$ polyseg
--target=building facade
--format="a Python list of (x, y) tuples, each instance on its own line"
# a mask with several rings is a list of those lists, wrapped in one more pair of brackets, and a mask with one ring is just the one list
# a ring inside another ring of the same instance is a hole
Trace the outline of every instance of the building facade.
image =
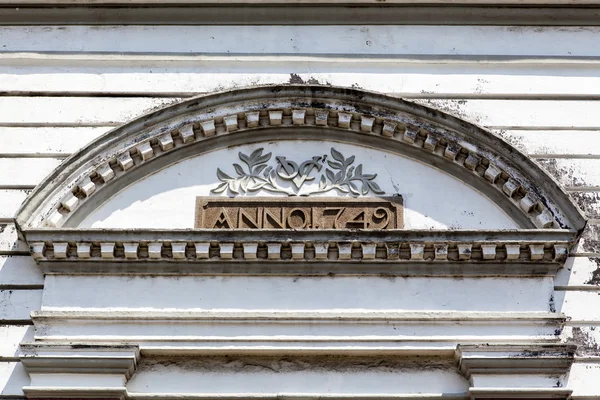
[(44, 3), (31, 0), (0, 7), (0, 166), (0, 398), (23, 399), (340, 399), (594, 399), (600, 397), (598, 223), (600, 178), (598, 25), (600, 10), (593, 4), (420, 4), (360, 2), (227, 3), (211, 2)]

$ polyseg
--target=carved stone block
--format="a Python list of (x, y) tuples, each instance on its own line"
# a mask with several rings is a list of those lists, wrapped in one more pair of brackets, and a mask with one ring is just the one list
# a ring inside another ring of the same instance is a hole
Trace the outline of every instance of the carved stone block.
[(275, 125), (273, 126), (282, 125), (283, 113), (282, 111), (269, 111), (268, 113), (269, 117), (269, 121), (270, 125)]
[(495, 164), (490, 163), (484, 174), (485, 179), (492, 183), (495, 183), (502, 171), (502, 170), (498, 168)]
[(482, 244), (481, 246), (482, 254), (482, 258), (485, 260), (495, 259), (496, 257), (496, 245), (494, 244)]
[(64, 217), (63, 216), (58, 210), (54, 210), (50, 215), (46, 221), (46, 225), (50, 226), (51, 227), (58, 227)]
[(174, 146), (172, 135), (169, 133), (166, 134), (158, 138), (158, 142), (162, 150), (165, 151), (172, 149)]
[(291, 246), (292, 255), (292, 259), (303, 259), (304, 257), (305, 248), (305, 244), (303, 243), (292, 243)]
[(145, 161), (153, 157), (154, 153), (152, 148), (149, 142), (145, 142), (136, 148), (142, 159)]
[(538, 226), (542, 228), (551, 228), (555, 225), (555, 220), (553, 216), (548, 210), (543, 210), (537, 217), (536, 215), (535, 222), (536, 220)]
[(459, 259), (462, 260), (467, 260), (471, 259), (472, 253), (472, 244), (457, 244)]
[(161, 258), (162, 248), (162, 244), (157, 242), (150, 242), (152, 243), (148, 243), (148, 255), (150, 259), (159, 259)]
[(328, 257), (328, 253), (329, 245), (328, 243), (324, 243), (320, 242), (322, 243), (316, 243), (314, 244), (315, 250), (315, 258), (320, 260), (329, 258)]
[(293, 110), (292, 113), (292, 120), (294, 125), (301, 125), (305, 123), (305, 120), (306, 110)]
[(78, 204), (80, 200), (71, 193), (70, 193), (62, 200), (61, 204), (64, 208), (70, 211), (73, 211)]
[(104, 164), (97, 169), (97, 172), (105, 183), (109, 181), (114, 178), (115, 175), (113, 170), (108, 164)]
[(260, 114), (257, 110), (252, 112), (246, 112), (246, 126), (249, 128), (253, 128), (258, 127), (259, 124)]
[(234, 244), (232, 243), (221, 243), (219, 244), (220, 250), (220, 258), (223, 259), (231, 259), (233, 258), (233, 254)]
[(348, 260), (352, 258), (352, 244), (350, 243), (339, 243), (338, 246), (338, 258), (341, 260)]
[(393, 137), (397, 126), (397, 123), (389, 121), (385, 121), (383, 125), (382, 131), (382, 135), (388, 137)]
[(107, 259), (114, 258), (115, 243), (111, 242), (102, 242), (104, 243), (100, 243), (100, 245), (101, 257)]
[(90, 252), (91, 248), (91, 244), (90, 243), (78, 242), (77, 245), (77, 257), (80, 259), (87, 259), (91, 257), (91, 253)]
[[(189, 143), (193, 141), (194, 141), (195, 137), (193, 126), (193, 124), (188, 124), (183, 127), (179, 130), (179, 134), (184, 144), (185, 143)], [(204, 125), (209, 123), (211, 121), (207, 121), (202, 123), (201, 124), (205, 136), (209, 136), (204, 128)], [(214, 130), (214, 120), (213, 122), (213, 132)]]
[(401, 229), (403, 225), (403, 213), (402, 200), (400, 196), (387, 198), (344, 198), (338, 197), (330, 198), (322, 197), (308, 198), (304, 197), (288, 198), (266, 197), (238, 198), (208, 197), (197, 197), (195, 228), (222, 229), (365, 229)]
[[(280, 259), (281, 257), (281, 243), (267, 243), (267, 257), (270, 259)], [(293, 252), (293, 247), (292, 250)]]
[(315, 125), (320, 126), (325, 126), (328, 124), (329, 110), (316, 110), (315, 113)]
[(509, 260), (515, 260), (520, 258), (520, 245), (518, 244), (508, 244), (505, 246), (506, 252), (506, 259)]
[(117, 161), (123, 170), (125, 171), (129, 169), (134, 166), (134, 162), (128, 150), (126, 152), (122, 154), (118, 157)]
[[(209, 120), (200, 123), (200, 126), (205, 137), (213, 136), (216, 132), (215, 121), (213, 120)], [(193, 130), (192, 128), (192, 132), (193, 134)]]
[(432, 134), (428, 134), (426, 139), (425, 140), (423, 148), (432, 152), (435, 151), (435, 147), (436, 148), (439, 141), (438, 137)]
[(517, 190), (519, 189), (520, 185), (517, 181), (512, 178), (511, 178), (503, 185), (502, 189), (504, 193), (510, 197), (512, 197)]
[(243, 243), (243, 247), (244, 259), (250, 260), (255, 259), (257, 259), (258, 242), (248, 242), (247, 243)]
[(531, 260), (540, 260), (543, 258), (544, 254), (544, 245), (541, 244), (539, 245), (530, 244), (529, 247), (531, 255)]
[(43, 242), (35, 242), (30, 245), (30, 252), (33, 258), (37, 260), (38, 259), (40, 259), (44, 257), (44, 253), (45, 243)]
[(204, 242), (195, 242), (194, 244), (196, 252), (196, 258), (199, 259), (205, 259), (209, 258), (209, 255), (210, 243)]
[(435, 244), (434, 247), (435, 256), (435, 260), (447, 260), (448, 254), (448, 245), (446, 244)]
[(475, 170), (481, 161), (481, 157), (478, 156), (472, 153), (469, 153), (469, 154), (465, 161), (465, 167), (470, 170)]
[(138, 256), (138, 251), (139, 243), (132, 242), (134, 243), (123, 243), (124, 249), (124, 254), (125, 258), (130, 259), (136, 259)]
[(371, 260), (376, 258), (376, 247), (377, 247), (375, 243), (364, 243), (361, 245), (362, 249), (362, 258), (365, 260)]
[(91, 195), (91, 194), (95, 192), (96, 188), (96, 184), (92, 182), (89, 176), (87, 176), (81, 181), (79, 185), (79, 189), (86, 195), (86, 197)]
[(375, 118), (371, 117), (361, 116), (361, 120), (360, 131), (368, 133), (372, 132), (373, 125), (375, 121)]
[(407, 126), (403, 135), (402, 140), (407, 143), (414, 144), (417, 137), (418, 132), (418, 128), (412, 127)]
[(352, 114), (339, 112), (338, 115), (338, 127), (343, 128), (349, 128), (352, 116)]
[(186, 253), (185, 255), (187, 243), (185, 242), (173, 242), (172, 244), (171, 242), (172, 251), (172, 255), (173, 259), (185, 259), (186, 257)]
[(538, 202), (538, 201), (533, 195), (529, 194), (528, 194), (520, 200), (519, 205), (522, 210), (526, 212), (530, 212), (534, 209)]
[(57, 259), (63, 259), (67, 258), (67, 255), (68, 243), (64, 242), (55, 242), (54, 244), (53, 242), (54, 252), (54, 257)]
[(410, 244), (410, 256), (411, 260), (423, 260), (424, 258), (424, 245), (422, 244)]
[(234, 131), (238, 129), (238, 119), (237, 115), (230, 115), (223, 118), (225, 125), (227, 131), (230, 132)]
[(444, 151), (444, 157), (445, 157), (450, 160), (455, 161), (456, 157), (461, 149), (459, 145), (453, 143), (449, 143), (446, 147)]

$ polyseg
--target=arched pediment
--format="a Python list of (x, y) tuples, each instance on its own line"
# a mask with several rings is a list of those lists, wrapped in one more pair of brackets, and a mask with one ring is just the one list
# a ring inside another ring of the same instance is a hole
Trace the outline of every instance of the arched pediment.
[(17, 214), (16, 221), (22, 231), (43, 228), (73, 228), (118, 192), (160, 170), (194, 156), (234, 146), (278, 140), (326, 140), (373, 148), (413, 159), (451, 175), (484, 195), (511, 217), (520, 228), (581, 230), (585, 223), (581, 213), (555, 181), (536, 164), (504, 141), (485, 130), (451, 116), (401, 99), (354, 89), (317, 86), (266, 86), (201, 96), (143, 116), (101, 137), (69, 158), (33, 191)]

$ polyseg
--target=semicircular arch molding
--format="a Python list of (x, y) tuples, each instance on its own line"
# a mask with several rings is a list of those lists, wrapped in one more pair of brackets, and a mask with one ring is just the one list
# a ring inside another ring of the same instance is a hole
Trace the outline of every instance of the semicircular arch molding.
[(225, 147), (271, 140), (300, 139), (324, 139), (370, 147), (412, 158), (448, 173), (487, 196), (516, 221), (521, 228), (559, 228), (580, 231), (586, 223), (579, 210), (555, 181), (533, 161), (492, 133), (467, 122), (435, 110), (394, 97), (353, 89), (318, 86), (265, 86), (218, 93), (194, 98), (143, 116), (97, 139), (65, 161), (33, 191), (16, 215), (16, 222), (22, 231), (41, 228), (72, 228), (121, 189), (155, 172), (184, 159)]

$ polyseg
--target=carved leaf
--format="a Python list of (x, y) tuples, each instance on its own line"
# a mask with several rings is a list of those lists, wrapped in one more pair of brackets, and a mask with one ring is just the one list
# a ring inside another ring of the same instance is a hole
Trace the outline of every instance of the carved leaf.
[(321, 175), (321, 177), (318, 188), (321, 190), (325, 188), (327, 185), (327, 181), (324, 175)]
[(249, 179), (250, 178), (246, 177), (240, 180), (240, 186), (243, 191), (246, 191), (248, 186), (249, 180)]
[(351, 192), (356, 195), (359, 195), (360, 193), (358, 189), (354, 183), (350, 182), (348, 182), (348, 186)]
[(253, 173), (256, 174), (260, 174), (263, 169), (267, 167), (267, 165), (265, 164), (261, 164), (257, 166), (254, 169)]
[(331, 153), (333, 158), (338, 161), (342, 163), (344, 162), (344, 156), (338, 151), (333, 148), (331, 148)]
[(223, 183), (222, 183), (215, 188), (211, 190), (211, 192), (216, 194), (221, 193), (225, 191), (229, 183), (225, 182)]
[(263, 156), (258, 158), (255, 163), (255, 164), (259, 164), (266, 163), (271, 158), (272, 154), (273, 153), (267, 153), (267, 154)]
[(378, 185), (378, 184), (372, 181), (368, 181), (370, 182), (367, 182), (371, 190), (376, 194), (384, 194), (384, 192)]
[(273, 169), (274, 168), (270, 166), (266, 168), (263, 174), (264, 177), (267, 178), (269, 177), (269, 175)]
[(361, 164), (359, 164), (356, 168), (355, 172), (357, 176), (361, 176), (363, 173), (362, 174), (362, 169), (363, 165)]
[(235, 163), (233, 165), (235, 169), (238, 174), (238, 175), (242, 176), (246, 175), (245, 171), (243, 169), (239, 164)]
[(233, 178), (223, 172), (218, 168), (217, 169), (217, 176), (220, 180), (224, 181), (225, 180), (232, 180)]
[(329, 166), (332, 168), (336, 169), (340, 169), (342, 168), (342, 164), (338, 162), (332, 161), (327, 161)]
[(238, 181), (234, 180), (230, 180), (232, 181), (229, 181), (229, 189), (232, 193), (237, 194), (239, 194), (239, 185)]
[(250, 156), (250, 160), (254, 161), (255, 160), (262, 155), (263, 149), (264, 148), (260, 148), (252, 152)]
[(342, 171), (341, 171), (337, 173), (336, 173), (334, 177), (334, 180), (333, 181), (337, 183), (338, 181), (339, 183), (342, 178)]
[(351, 165), (354, 161), (355, 160), (355, 156), (354, 155), (350, 157), (345, 161), (345, 163), (347, 166)]
[(251, 192), (253, 192), (257, 191), (267, 185), (267, 182), (260, 182), (256, 183), (253, 183), (249, 185), (248, 184), (247, 190)]
[(367, 181), (363, 181), (362, 184), (362, 190), (361, 190), (363, 195), (367, 195), (369, 191), (370, 186), (369, 186)]
[(333, 172), (331, 170), (327, 169), (326, 170), (326, 174), (328, 179), (333, 183), (335, 182), (335, 178)]
[(246, 155), (241, 152), (239, 152), (238, 155), (240, 159), (241, 160), (248, 165), (250, 164), (250, 158)]

